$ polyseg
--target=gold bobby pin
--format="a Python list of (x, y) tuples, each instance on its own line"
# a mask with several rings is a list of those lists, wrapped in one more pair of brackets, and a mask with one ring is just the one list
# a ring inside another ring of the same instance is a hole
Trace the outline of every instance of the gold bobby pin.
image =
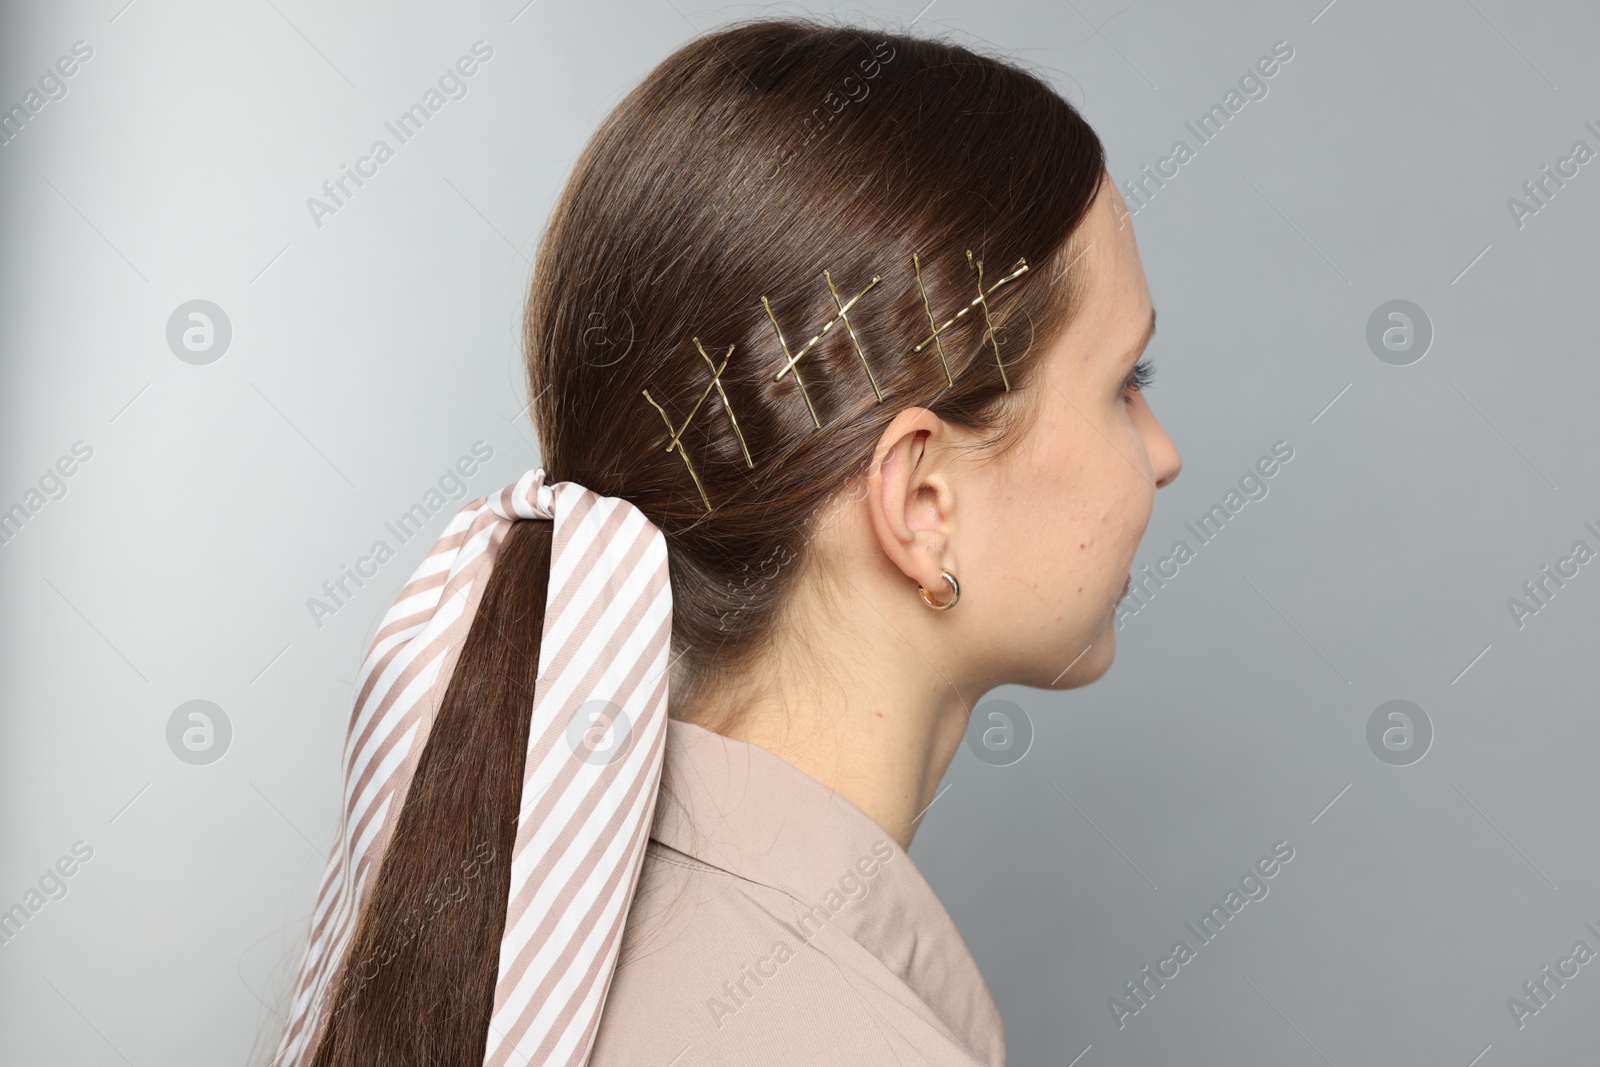
[[(1025, 259), (1019, 258), (1017, 268), (985, 290), (982, 279), (982, 260), (974, 260), (970, 249), (967, 253), (969, 265), (973, 266), (978, 276), (978, 295), (942, 325), (933, 327), (933, 334), (912, 348), (914, 352), (920, 352), (930, 341), (937, 344), (943, 362), (942, 344), (939, 340), (939, 335), (975, 306), (982, 307), (985, 319), (988, 338), (991, 342), (1006, 390), (1009, 391), (1009, 383), (993, 332), (993, 325), (990, 319), (986, 297), (1006, 283), (1026, 272), (1029, 268)], [(918, 267), (918, 281), (921, 286), (920, 271)], [(926, 294), (924, 289), (924, 299), (926, 307)]]
[[(933, 337), (938, 355), (947, 378), (947, 385), (953, 387), (953, 381), (939, 336), (942, 328), (935, 325), (927, 293), (920, 272), (920, 263), (918, 255), (914, 251), (913, 256), (914, 268), (916, 279), (930, 326), (934, 331)], [(912, 350), (920, 351), (922, 346), (918, 345)]]
[(693, 341), (706, 363), (712, 370), (712, 384), (716, 389), (728, 414), (746, 460), (748, 468), (753, 468), (754, 464), (733, 411), (728, 397), (720, 380), (720, 375), (725, 368), (735, 346), (730, 344), (721, 367), (716, 367), (702, 345), (699, 338), (695, 337)]
[(708, 512), (713, 509), (700, 478), (681, 441), (681, 435), (689, 426), (713, 387), (717, 390), (733, 424), (749, 467), (754, 466), (725, 391), (722, 386), (720, 376), (730, 360), (735, 346), (730, 344), (720, 366), (715, 365), (705, 350), (699, 338), (694, 337), (694, 344), (711, 369), (712, 379), (680, 427), (674, 428), (670, 418), (660, 404), (651, 397), (646, 388), (641, 393), (661, 414), (669, 430), (671, 437), (665, 451), (677, 450), (691, 474)]
[(879, 401), (883, 400), (854, 332), (847, 319), (847, 312), (855, 303), (881, 280), (876, 274), (865, 287), (847, 302), (840, 302), (829, 273), (825, 270), (824, 275), (839, 311), (809, 340), (796, 352), (791, 354), (766, 296), (762, 296), (761, 300), (775, 331), (787, 360), (783, 367), (772, 376), (774, 381), (780, 380), (784, 374), (793, 372), (811, 415), (815, 428), (820, 429), (821, 424), (798, 370), (798, 363), (838, 321), (844, 321)]
[[(706, 486), (702, 485), (689, 454), (683, 451), (683, 443), (678, 440), (678, 435), (674, 431), (671, 444), (666, 446), (669, 452), (677, 448), (678, 452), (683, 458), (683, 466), (690, 468), (690, 477), (694, 479), (694, 489), (701, 491), (701, 499), (706, 502), (706, 511), (710, 511), (710, 498), (706, 494)], [(640, 389), (646, 400), (650, 400), (656, 411), (661, 411), (661, 418), (667, 421), (667, 430), (672, 430), (672, 419), (667, 418), (667, 414), (663, 407), (655, 402), (648, 389)], [(688, 426), (688, 421), (684, 421), (682, 426)]]
[[(829, 272), (825, 269), (823, 274), (835, 303), (839, 310), (838, 318), (843, 321), (856, 352), (862, 363), (878, 403), (882, 403), (884, 398), (847, 315), (847, 306), (840, 302), (839, 294), (834, 286)], [(857, 297), (852, 299), (851, 304), (880, 280), (879, 276), (874, 275), (870, 283)], [(824, 331), (829, 327), (825, 326)]]
[[(796, 352), (791, 352), (766, 296), (760, 297), (787, 361), (773, 376), (774, 383), (792, 372), (817, 430), (822, 425), (799, 371), (798, 363), (836, 323), (843, 322), (879, 404), (885, 401), (847, 312), (882, 279), (877, 275), (849, 301), (842, 301), (828, 269), (822, 273), (838, 312)], [(966, 251), (969, 266), (977, 273), (978, 294), (943, 324), (935, 324), (929, 298), (920, 271), (920, 257), (913, 252), (913, 265), (919, 290), (932, 333), (911, 350), (919, 353), (930, 343), (934, 343), (949, 386), (954, 384), (940, 336), (974, 307), (982, 308), (987, 334), (1007, 392), (1009, 381), (994, 333), (987, 297), (1029, 269), (1025, 258), (1020, 258), (1012, 271), (986, 288), (983, 279), (983, 262)], [(692, 341), (710, 370), (712, 379), (680, 427), (675, 426), (666, 411), (644, 388), (641, 395), (660, 413), (671, 435), (665, 451), (677, 451), (688, 470), (709, 513), (713, 508), (699, 475), (680, 440), (713, 389), (717, 391), (739, 441), (748, 469), (755, 466), (721, 379), (736, 346), (730, 344), (720, 365), (715, 364), (697, 336)]]

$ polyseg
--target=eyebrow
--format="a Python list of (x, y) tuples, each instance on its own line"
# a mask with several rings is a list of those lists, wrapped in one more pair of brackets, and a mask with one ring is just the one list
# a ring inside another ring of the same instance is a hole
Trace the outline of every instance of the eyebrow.
[(1145, 331), (1140, 341), (1124, 357), (1124, 362), (1132, 362), (1142, 355), (1155, 333), (1156, 327), (1156, 309), (1152, 306), (1151, 314)]

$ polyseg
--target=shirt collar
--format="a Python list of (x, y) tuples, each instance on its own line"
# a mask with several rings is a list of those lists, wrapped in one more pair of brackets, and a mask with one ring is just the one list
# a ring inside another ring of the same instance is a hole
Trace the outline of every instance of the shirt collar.
[(732, 739), (691, 723), (670, 719), (662, 781), (651, 837), (705, 864), (789, 895), (798, 903), (797, 915), (811, 911), (862, 946), (909, 987), (974, 1055), (986, 1064), (1004, 1062), (1003, 1029), (998, 1010), (969, 950), (941, 902), (905, 851), (867, 814), (833, 790), (781, 758), (753, 744)]

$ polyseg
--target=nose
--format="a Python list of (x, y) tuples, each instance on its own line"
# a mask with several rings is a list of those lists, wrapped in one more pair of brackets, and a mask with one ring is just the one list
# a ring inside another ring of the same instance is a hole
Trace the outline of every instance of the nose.
[(1145, 417), (1141, 430), (1156, 479), (1157, 488), (1163, 488), (1173, 482), (1181, 471), (1182, 459), (1174, 443), (1146, 403), (1141, 403)]

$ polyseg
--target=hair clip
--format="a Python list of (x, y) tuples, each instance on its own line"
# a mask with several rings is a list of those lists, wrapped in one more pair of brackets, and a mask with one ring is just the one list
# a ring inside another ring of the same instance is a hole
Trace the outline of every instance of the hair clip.
[(721, 373), (725, 370), (735, 346), (730, 344), (720, 366), (715, 365), (698, 338), (692, 340), (711, 371), (712, 379), (680, 427), (674, 428), (671, 420), (662, 406), (651, 397), (647, 389), (641, 390), (642, 394), (661, 414), (672, 437), (664, 451), (670, 452), (676, 449), (686, 465), (708, 511), (713, 510), (700, 478), (681, 441), (681, 435), (689, 426), (712, 389), (716, 389), (729, 416), (747, 462), (747, 466), (753, 468), (754, 464), (740, 430), (727, 395), (720, 380)]
[[(877, 402), (881, 404), (885, 400), (847, 315), (848, 306), (852, 305), (881, 279), (875, 274), (868, 285), (850, 301), (850, 305), (842, 304), (828, 271), (824, 269), (823, 274), (835, 303), (839, 310), (838, 317), (844, 324), (874, 392)], [(824, 326), (823, 333), (832, 325), (831, 319), (829, 324)]]
[[(933, 315), (926, 290), (920, 272), (920, 262), (917, 253), (913, 252), (913, 261), (916, 280), (930, 326), (934, 331), (932, 339), (935, 343), (936, 350), (947, 379), (947, 387), (954, 384), (942, 346), (942, 342), (939, 337), (942, 328), (934, 324)], [(924, 343), (913, 347), (913, 351), (920, 351)]]
[(727, 412), (747, 463), (747, 468), (753, 468), (754, 464), (731, 406), (729, 399), (720, 379), (720, 375), (727, 365), (735, 346), (730, 344), (720, 367), (714, 366), (711, 357), (707, 354), (698, 337), (694, 337), (693, 341), (712, 373), (712, 384), (716, 389), (724, 407)]
[[(848, 300), (842, 300), (828, 269), (822, 273), (837, 311), (799, 350), (791, 352), (766, 295), (760, 298), (786, 360), (772, 378), (775, 383), (792, 372), (816, 429), (822, 425), (799, 370), (799, 362), (837, 323), (843, 323), (879, 404), (885, 400), (847, 312), (882, 279), (874, 274), (867, 285)], [(986, 287), (983, 278), (983, 262), (967, 250), (967, 262), (977, 275), (977, 295), (942, 324), (936, 324), (920, 269), (920, 258), (914, 251), (913, 262), (917, 285), (933, 333), (911, 349), (916, 353), (933, 343), (950, 387), (955, 384), (942, 345), (942, 334), (976, 306), (982, 310), (987, 335), (1007, 391), (1010, 384), (994, 332), (987, 297), (1028, 270), (1027, 261), (1020, 257), (1012, 271)], [(644, 388), (640, 393), (661, 415), (671, 435), (665, 452), (677, 451), (688, 470), (709, 513), (713, 508), (698, 472), (683, 446), (682, 437), (712, 390), (716, 390), (740, 444), (748, 469), (755, 466), (721, 379), (736, 346), (729, 344), (720, 366), (714, 362), (697, 336), (692, 341), (711, 372), (711, 380), (681, 425), (676, 427), (662, 405)]]
[(920, 266), (915, 253), (913, 254), (918, 283), (933, 331), (932, 335), (913, 347), (913, 352), (921, 352), (931, 341), (935, 344), (950, 385), (953, 385), (939, 335), (956, 322), (974, 306), (982, 307), (986, 325), (986, 335), (992, 346), (1006, 391), (1009, 391), (1009, 383), (994, 334), (994, 330), (986, 298), (1003, 285), (1024, 273), (1029, 269), (1025, 259), (1020, 257), (1012, 272), (1002, 277), (986, 290), (983, 284), (982, 261), (974, 259), (970, 249), (966, 252), (969, 265), (976, 269), (979, 294), (942, 325), (934, 325), (932, 315), (920, 274)]
[(859, 342), (847, 317), (848, 310), (882, 279), (876, 274), (866, 286), (847, 302), (841, 302), (828, 271), (824, 270), (823, 275), (839, 311), (810, 339), (796, 352), (791, 354), (766, 295), (761, 300), (787, 359), (783, 367), (773, 375), (773, 381), (778, 381), (787, 373), (793, 373), (812, 418), (815, 428), (820, 429), (821, 424), (804, 383), (799, 374), (798, 363), (836, 323), (843, 321), (858, 356), (861, 360), (878, 401), (884, 401)]

